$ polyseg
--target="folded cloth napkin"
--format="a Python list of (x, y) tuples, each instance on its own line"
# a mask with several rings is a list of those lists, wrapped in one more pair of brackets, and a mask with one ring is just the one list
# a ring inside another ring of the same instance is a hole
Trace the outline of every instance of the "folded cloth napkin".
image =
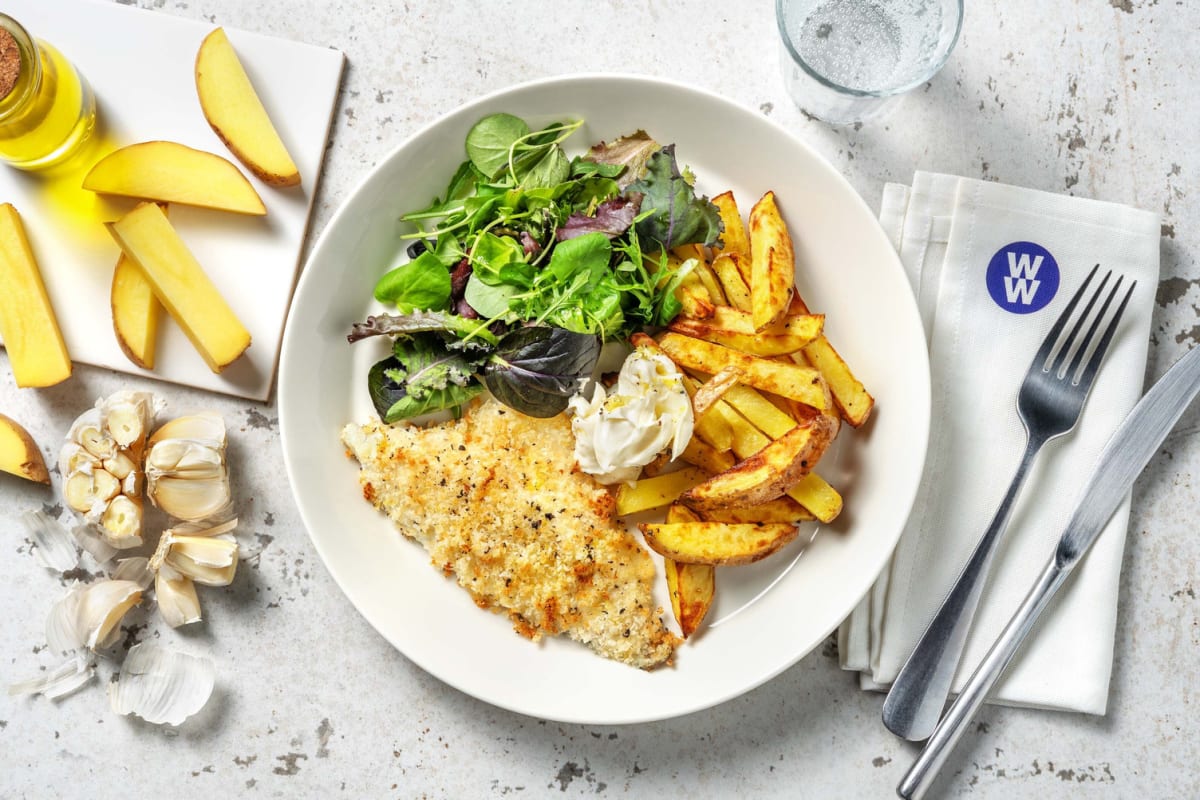
[[(838, 631), (842, 668), (859, 671), (863, 688), (884, 689), (895, 677), (989, 523), (1015, 471), (1026, 441), (1016, 410), (1016, 393), (1043, 337), (1094, 265), (1106, 270), (1138, 282), (1075, 431), (1043, 448), (1015, 505), (1006, 534), (995, 557), (952, 689), (959, 691), (1027, 593), (1051, 553), (1104, 443), (1140, 397), (1158, 277), (1160, 222), (1154, 214), (1128, 207), (953, 176), (918, 172), (911, 187), (888, 185), (879, 217), (897, 249), (913, 287), (929, 345), (932, 387), (932, 423), (925, 472), (913, 509), (895, 553), (871, 591)], [(1085, 560), (1047, 612), (993, 694), (993, 702), (1104, 714), (1111, 668), (1120, 569), (1130, 504), (1126, 498)]]

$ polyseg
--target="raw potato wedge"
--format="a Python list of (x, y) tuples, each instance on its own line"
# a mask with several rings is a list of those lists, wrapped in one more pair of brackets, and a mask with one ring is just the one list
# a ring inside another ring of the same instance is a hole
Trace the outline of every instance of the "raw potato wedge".
[(713, 374), (733, 365), (742, 371), (744, 382), (754, 387), (796, 400), (821, 410), (826, 410), (826, 396), (821, 375), (817, 370), (790, 363), (775, 361), (740, 352), (731, 348), (675, 333), (666, 333), (659, 341), (659, 346), (673, 361), (687, 369)]
[(124, 251), (141, 269), (153, 287), (156, 296), (184, 331), (210, 368), (218, 373), (242, 355), (250, 345), (250, 335), (155, 203), (142, 203), (116, 222), (107, 224), (110, 232)]
[(780, 497), (812, 469), (830, 442), (834, 427), (826, 416), (822, 415), (815, 418), (809, 426), (798, 426), (731, 469), (715, 476), (683, 493), (679, 500), (702, 514), (709, 510), (740, 506), (752, 506)]
[(654, 524), (642, 522), (639, 526), (649, 547), (661, 555), (680, 563), (722, 565), (748, 564), (762, 559), (797, 537), (799, 528), (789, 523), (753, 523), (691, 522)]
[(72, 364), (52, 306), (18, 212), (10, 203), (0, 204), (0, 330), (18, 388), (45, 387), (62, 382), (72, 375)]
[[(669, 558), (664, 558), (664, 571), (673, 612), (685, 639), (691, 636), (698, 628), (707, 614), (712, 602), (715, 590), (715, 568), (709, 565), (679, 563)], [(693, 512), (685, 507), (675, 505), (668, 509), (667, 523), (700, 522), (700, 518)]]
[(266, 208), (256, 190), (240, 171), (226, 158), (169, 141), (149, 141), (121, 148), (100, 159), (83, 180), (83, 188), (102, 193), (223, 210), (248, 215), (266, 215)]
[(198, 96), (204, 116), (217, 135), (243, 164), (264, 182), (276, 186), (297, 186), (301, 180), (298, 169), (271, 121), (245, 70), (222, 28), (217, 28), (205, 37), (196, 56), (195, 79)]
[(42, 453), (28, 432), (16, 421), (0, 413), (0, 470), (28, 480), (49, 485), (51, 482)]
[[(140, 268), (121, 251), (114, 271), (110, 293), (110, 302), (114, 332), (121, 350), (137, 366), (150, 370), (154, 369), (158, 330), (162, 313), (162, 306), (153, 293), (153, 287)], [(168, 206), (160, 205), (164, 215), (168, 215)]]
[(790, 303), (795, 279), (795, 264), (793, 247), (789, 233), (776, 204), (773, 192), (767, 192), (751, 210), (748, 229), (751, 258), (751, 278), (750, 285), (753, 319), (756, 330), (763, 330), (783, 317)]
[(616, 500), (616, 510), (618, 515), (632, 514), (671, 504), (686, 490), (705, 480), (707, 476), (703, 470), (692, 466), (681, 470), (638, 480), (633, 485), (623, 484), (618, 489)]

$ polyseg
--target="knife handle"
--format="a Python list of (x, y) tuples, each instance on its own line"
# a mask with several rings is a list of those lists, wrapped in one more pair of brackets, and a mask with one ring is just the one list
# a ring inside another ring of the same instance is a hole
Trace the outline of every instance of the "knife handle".
[(905, 800), (919, 800), (923, 798), (946, 760), (995, 684), (1009, 664), (1044, 609), (1070, 573), (1072, 565), (1059, 565), (1057, 558), (1052, 558), (1021, 605), (947, 711), (897, 788), (898, 795)]

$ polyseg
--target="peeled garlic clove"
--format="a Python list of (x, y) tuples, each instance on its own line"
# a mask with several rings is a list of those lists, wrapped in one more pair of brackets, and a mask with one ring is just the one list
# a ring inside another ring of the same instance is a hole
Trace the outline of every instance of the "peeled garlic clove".
[(121, 390), (97, 402), (99, 417), (105, 431), (116, 441), (119, 446), (140, 453), (154, 416), (165, 404), (152, 393), (126, 390)]
[(178, 725), (202, 708), (211, 696), (215, 681), (215, 673), (212, 661), (206, 657), (190, 655), (149, 642), (143, 642), (131, 648), (125, 658), (117, 681), (109, 686), (110, 705), (114, 712), (121, 714), (135, 714), (150, 723)]
[(155, 578), (155, 593), (160, 614), (168, 625), (173, 628), (201, 620), (201, 610), (194, 582), (191, 578), (179, 574), (172, 578), (173, 570), (164, 570), (158, 572)]
[(227, 472), (213, 478), (169, 477), (151, 477), (148, 487), (148, 495), (154, 504), (168, 514), (183, 520), (201, 520), (227, 509), (231, 502), (231, 492)]
[(127, 549), (139, 546), (144, 542), (141, 535), (142, 525), (142, 510), (141, 501), (122, 494), (111, 499), (100, 517), (100, 526), (103, 538), (110, 544), (119, 549)]
[(58, 466), (61, 475), (65, 478), (76, 472), (90, 473), (92, 469), (101, 467), (101, 461), (90, 453), (78, 442), (68, 441), (60, 451)]
[(109, 501), (119, 493), (120, 486), (116, 478), (110, 473), (102, 469), (96, 469), (89, 474), (80, 472), (69, 476), (64, 486), (64, 498), (72, 509), (87, 516), (95, 517), (100, 515)]
[(68, 432), (67, 439), (80, 445), (90, 454), (94, 457), (101, 460), (114, 456), (117, 451), (117, 443), (107, 432), (102, 425), (100, 410), (96, 408), (92, 408), (80, 415), (74, 422)]
[(130, 497), (137, 497), (141, 495), (143, 486), (143, 473), (137, 471), (133, 471), (126, 475), (121, 482), (121, 492)]
[(86, 586), (76, 586), (54, 605), (47, 620), (47, 642), (54, 651), (66, 652), (84, 647), (94, 650), (108, 645), (124, 615), (141, 600), (142, 590), (137, 582), (126, 580), (102, 580)]
[(124, 480), (128, 475), (136, 470), (136, 463), (124, 452), (119, 452), (111, 458), (105, 459), (102, 463), (102, 467), (119, 480)]
[(210, 586), (225, 586), (233, 581), (238, 561), (238, 546), (236, 541), (219, 537), (181, 536), (172, 535), (163, 562), (182, 575), (189, 577), (195, 582)]

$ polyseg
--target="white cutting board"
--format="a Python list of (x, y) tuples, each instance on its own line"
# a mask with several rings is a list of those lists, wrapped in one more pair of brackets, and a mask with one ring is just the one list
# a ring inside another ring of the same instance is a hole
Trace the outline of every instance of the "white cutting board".
[[(230, 154), (206, 122), (198, 103), (193, 74), (195, 55), (204, 36), (218, 26), (125, 6), (88, 0), (6, 0), (3, 10), (71, 60), (92, 86), (98, 103), (99, 129), (89, 150), (69, 164), (49, 172), (25, 173), (0, 164), (0, 202), (11, 202), (21, 214), (73, 361), (257, 400), (268, 399), (276, 369), (285, 320), (295, 282), (344, 61), (341, 51), (226, 28), (228, 36), (301, 173), (302, 185), (280, 190), (261, 183)], [(116, 219), (137, 201), (101, 197), (79, 187), (91, 163), (120, 146), (155, 139), (172, 140), (228, 158), (251, 180), (268, 209), (264, 218), (172, 205), (171, 222), (252, 335), (252, 343), (245, 355), (219, 375), (211, 372), (177, 325), (164, 314), (154, 371), (141, 370), (124, 356), (113, 333), (109, 303), (110, 281), (119, 250), (102, 223)]]

